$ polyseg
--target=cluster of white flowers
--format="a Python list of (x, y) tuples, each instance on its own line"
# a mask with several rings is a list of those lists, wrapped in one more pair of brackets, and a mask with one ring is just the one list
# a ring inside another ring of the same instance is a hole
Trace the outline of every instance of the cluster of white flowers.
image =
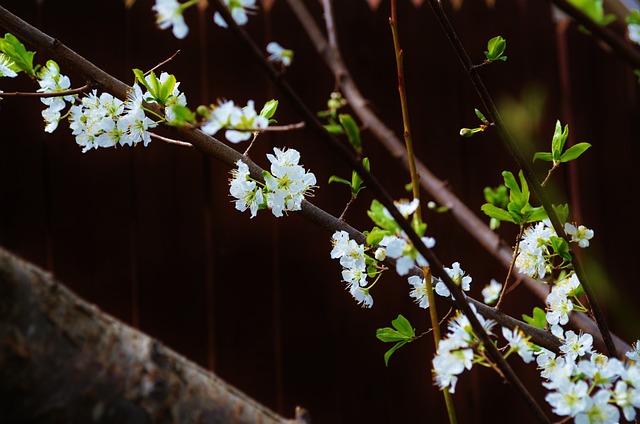
[(147, 130), (158, 125), (146, 116), (142, 107), (142, 93), (139, 85), (135, 85), (133, 90), (125, 103), (108, 93), (97, 94), (96, 89), (83, 98), (80, 104), (71, 107), (69, 120), (72, 134), (76, 136), (76, 143), (83, 147), (83, 153), (91, 149), (113, 147), (117, 145), (134, 145), (142, 141), (146, 147), (150, 141), (150, 136)]
[(373, 306), (373, 299), (369, 291), (371, 286), (368, 287), (366, 258), (364, 245), (360, 244), (349, 238), (349, 234), (345, 231), (336, 231), (332, 237), (333, 248), (331, 252), (331, 258), (336, 259), (340, 259), (340, 263), (343, 268), (342, 275), (343, 281), (347, 282), (347, 288), (356, 301), (364, 307), (369, 308)]
[(246, 107), (242, 108), (236, 106), (233, 101), (221, 101), (208, 112), (206, 119), (200, 129), (208, 135), (213, 135), (222, 129), (226, 129), (225, 133), (225, 137), (233, 143), (237, 143), (248, 140), (251, 136), (253, 131), (265, 128), (269, 125), (268, 119), (258, 114), (255, 110), (253, 100), (249, 100)]
[(4, 53), (0, 53), (0, 77), (4, 77), (15, 78), (18, 74), (10, 67), (14, 66), (14, 62), (8, 58)]
[[(518, 246), (518, 254), (515, 264), (521, 273), (536, 279), (544, 279), (550, 272), (553, 268), (552, 260), (553, 255), (551, 238), (557, 236), (555, 230), (547, 219), (529, 227), (525, 230)], [(594, 235), (594, 231), (587, 228), (581, 225), (577, 226), (570, 223), (565, 223), (565, 232), (571, 236), (571, 242), (577, 243), (581, 248), (585, 248), (589, 246), (589, 241)]]
[[(426, 279), (414, 275), (409, 277), (408, 276), (408, 281), (413, 287), (410, 293), (410, 295), (420, 307), (425, 309), (429, 307), (429, 303), (427, 295)], [(452, 268), (444, 268), (445, 271), (453, 281), (465, 291), (469, 291), (472, 278), (464, 273), (458, 262), (452, 263)], [(450, 292), (445, 283), (439, 278), (432, 277), (431, 282), (432, 286), (435, 286), (435, 292), (442, 297), (453, 297)]]
[[(37, 91), (44, 93), (51, 93), (70, 89), (70, 80), (67, 76), (60, 74), (60, 70), (56, 62), (49, 60), (43, 68), (39, 71), (37, 76), (40, 87)], [(41, 112), (46, 124), (45, 131), (51, 133), (55, 131), (61, 118), (61, 112), (66, 106), (65, 100), (71, 104), (75, 103), (75, 97), (70, 95), (61, 97), (44, 97), (40, 99), (42, 103), (49, 106)]]
[[(459, 311), (456, 316), (451, 319), (448, 324), (448, 331), (445, 337), (439, 342), (436, 354), (432, 362), (435, 382), (440, 389), (445, 389), (453, 394), (458, 380), (458, 375), (462, 373), (465, 369), (470, 370), (476, 357), (474, 349), (478, 347), (478, 340), (473, 331), (471, 324), (466, 316)], [(474, 306), (470, 305), (478, 320), (484, 329), (488, 334), (492, 334), (492, 329), (495, 324), (494, 320), (488, 320), (477, 313)]]
[(235, 208), (241, 211), (250, 210), (252, 218), (256, 216), (259, 209), (270, 208), (274, 216), (281, 217), (284, 212), (300, 210), (303, 198), (316, 184), (315, 174), (307, 171), (299, 164), (300, 154), (296, 149), (284, 149), (274, 148), (275, 155), (267, 153), (267, 157), (271, 163), (270, 171), (264, 171), (265, 184), (263, 185), (252, 179), (249, 174), (248, 166), (241, 159), (236, 162), (237, 169), (232, 170), (232, 178), (230, 182), (230, 193), (235, 199)]

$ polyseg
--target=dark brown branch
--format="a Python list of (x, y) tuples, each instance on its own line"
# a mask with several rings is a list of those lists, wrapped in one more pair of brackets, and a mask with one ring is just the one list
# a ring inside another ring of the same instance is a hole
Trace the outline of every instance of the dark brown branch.
[(288, 420), (259, 404), (232, 386), (146, 335), (102, 312), (93, 305), (86, 303), (44, 271), (0, 249), (0, 379), (0, 408), (4, 423), (38, 423), (81, 422), (145, 424), (152, 423), (183, 424), (187, 423), (274, 424), (290, 424), (303, 421)]

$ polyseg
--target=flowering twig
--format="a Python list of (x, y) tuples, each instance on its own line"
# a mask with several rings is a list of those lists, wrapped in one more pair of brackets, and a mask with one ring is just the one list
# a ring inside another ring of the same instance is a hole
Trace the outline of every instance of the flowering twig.
[[(403, 144), (391, 129), (386, 126), (372, 110), (369, 103), (362, 95), (345, 65), (337, 45), (332, 47), (322, 33), (304, 4), (299, 0), (287, 0), (288, 4), (307, 33), (316, 49), (336, 78), (340, 80), (342, 91), (349, 103), (364, 125), (389, 152), (392, 157), (408, 168), (407, 154)], [(506, 268), (511, 266), (514, 251), (473, 212), (449, 189), (447, 183), (437, 178), (417, 157), (416, 162), (422, 188), (432, 195), (438, 203), (446, 205), (457, 222)], [(549, 292), (537, 281), (527, 275), (515, 273), (530, 291), (544, 302)], [(598, 336), (598, 329), (591, 317), (581, 313), (572, 313), (571, 319), (575, 326)], [(627, 342), (614, 335), (616, 345), (623, 351), (629, 351), (631, 347)]]
[[(482, 80), (473, 65), (440, 3), (436, 0), (429, 0), (429, 3), (460, 61), (472, 82), (474, 88), (479, 96), (496, 128), (505, 148), (509, 151), (514, 160), (522, 170), (524, 176), (544, 208), (558, 236), (568, 240), (567, 236), (546, 192), (541, 186), (531, 166), (524, 156), (518, 145), (512, 137), (508, 129), (499, 114), (497, 109)], [(584, 289), (589, 303), (592, 309), (593, 315), (610, 356), (619, 357), (618, 353), (607, 324), (601, 311), (592, 288), (579, 260), (572, 254), (572, 264), (580, 282)]]
[(260, 49), (244, 30), (236, 24), (222, 0), (216, 0), (212, 2), (232, 32), (238, 36), (256, 59), (261, 62), (260, 67), (265, 71), (267, 76), (277, 85), (292, 104), (302, 115), (312, 131), (316, 134), (338, 153), (339, 157), (358, 173), (382, 205), (386, 207), (392, 216), (420, 254), (429, 262), (433, 274), (440, 278), (453, 296), (455, 305), (466, 315), (474, 332), (487, 350), (489, 356), (501, 369), (509, 383), (521, 396), (534, 415), (542, 422), (549, 422), (543, 411), (530, 394), (511, 367), (504, 359), (493, 343), (468, 303), (461, 289), (451, 278), (435, 254), (424, 243), (411, 225), (394, 205), (393, 200), (373, 174), (367, 171), (363, 165), (347, 146), (328, 132), (314, 114), (287, 83), (281, 79), (279, 74), (265, 59)]

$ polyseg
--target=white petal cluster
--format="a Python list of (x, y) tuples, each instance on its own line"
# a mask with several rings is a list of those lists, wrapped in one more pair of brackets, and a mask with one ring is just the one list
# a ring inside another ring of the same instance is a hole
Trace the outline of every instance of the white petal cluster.
[(274, 154), (266, 154), (271, 164), (270, 172), (264, 170), (265, 185), (261, 186), (249, 177), (248, 166), (240, 160), (235, 165), (239, 167), (232, 171), (232, 178), (230, 182), (230, 193), (236, 200), (236, 208), (242, 212), (250, 208), (252, 218), (256, 216), (258, 209), (270, 208), (275, 217), (282, 217), (284, 212), (300, 210), (304, 196), (312, 190), (316, 183), (315, 175), (307, 171), (299, 164), (300, 154), (296, 149), (284, 149), (274, 148)]
[[(70, 79), (66, 76), (61, 74), (58, 66), (55, 62), (50, 60), (38, 73), (37, 77), (40, 88), (36, 91), (44, 93), (51, 93), (70, 89)], [(49, 107), (42, 111), (42, 115), (46, 124), (45, 131), (51, 133), (55, 131), (61, 118), (61, 112), (66, 106), (65, 101), (73, 104), (75, 100), (73, 96), (65, 96), (61, 97), (45, 97), (41, 98), (41, 102)]]
[(267, 52), (270, 54), (267, 58), (267, 60), (272, 62), (279, 63), (286, 67), (290, 66), (293, 60), (293, 51), (288, 49), (283, 48), (279, 43), (275, 42), (270, 42), (266, 47)]
[[(231, 15), (236, 23), (241, 26), (246, 24), (248, 21), (248, 15), (254, 12), (257, 8), (255, 0), (224, 0), (228, 8)], [(219, 13), (215, 11), (214, 18), (214, 22), (221, 27), (227, 28), (227, 24)]]
[(482, 289), (481, 294), (483, 295), (484, 303), (488, 304), (492, 304), (498, 299), (502, 289), (503, 285), (494, 279), (491, 279), (490, 284), (486, 286)]
[(173, 34), (176, 38), (181, 39), (185, 38), (188, 33), (189, 29), (185, 22), (183, 14), (184, 8), (177, 0), (155, 0), (155, 5), (151, 8), (156, 14), (156, 23), (159, 28), (163, 30), (172, 27)]
[(70, 108), (70, 114), (69, 118), (72, 134), (76, 136), (76, 143), (83, 147), (83, 153), (91, 149), (129, 145), (135, 145), (142, 141), (146, 147), (150, 141), (150, 136), (147, 130), (158, 125), (146, 116), (141, 106), (141, 88), (136, 85), (125, 103), (108, 93), (97, 94), (96, 89), (83, 98), (79, 105), (75, 105)]
[(233, 101), (220, 101), (217, 106), (213, 106), (201, 128), (202, 131), (209, 135), (213, 135), (222, 129), (226, 129), (225, 136), (231, 143), (237, 143), (250, 139), (253, 131), (268, 127), (268, 120), (264, 117), (258, 114), (255, 110), (253, 101), (249, 100), (246, 106), (242, 108), (235, 105)]
[(354, 240), (350, 239), (349, 234), (345, 231), (336, 231), (333, 235), (331, 240), (333, 247), (331, 253), (331, 259), (339, 259), (343, 268), (342, 275), (343, 280), (347, 283), (347, 288), (356, 301), (365, 308), (371, 308), (373, 304), (373, 298), (369, 292), (371, 286), (367, 287), (368, 285), (366, 265), (366, 259), (364, 251), (364, 245), (359, 244)]
[(580, 247), (584, 248), (588, 247), (590, 243), (589, 241), (594, 235), (594, 230), (589, 229), (582, 225), (577, 226), (570, 223), (565, 223), (565, 232), (571, 236), (571, 242), (577, 242)]
[[(452, 264), (452, 268), (444, 268), (447, 273), (456, 284), (456, 285), (460, 286), (463, 291), (470, 291), (470, 285), (472, 281), (472, 277), (465, 275), (465, 272), (461, 268), (459, 262), (455, 262)], [(437, 294), (443, 297), (453, 297), (450, 292), (450, 291), (446, 285), (442, 280), (438, 279), (438, 282), (436, 283), (435, 290)]]
[[(473, 331), (470, 323), (467, 317), (459, 311), (456, 316), (449, 321), (447, 334), (445, 338), (439, 342), (438, 348), (432, 363), (433, 367), (435, 382), (440, 389), (445, 389), (454, 394), (458, 377), (465, 369), (470, 370), (475, 356), (474, 351), (474, 347), (477, 343), (477, 339)], [(491, 335), (491, 330), (496, 323), (492, 320), (487, 320), (477, 313), (474, 306), (470, 305), (478, 320), (487, 333)]]
[(7, 57), (7, 56), (2, 53), (0, 53), (0, 77), (6, 77), (13, 78), (17, 76), (17, 73), (10, 67), (14, 65), (14, 62)]
[(627, 28), (629, 39), (637, 44), (640, 44), (640, 24), (628, 24)]
[(518, 249), (519, 253), (515, 264), (521, 273), (537, 279), (542, 279), (550, 271), (551, 265), (549, 262), (549, 249), (551, 244), (550, 240), (552, 236), (556, 236), (555, 230), (546, 222), (540, 222), (526, 229), (519, 243)]

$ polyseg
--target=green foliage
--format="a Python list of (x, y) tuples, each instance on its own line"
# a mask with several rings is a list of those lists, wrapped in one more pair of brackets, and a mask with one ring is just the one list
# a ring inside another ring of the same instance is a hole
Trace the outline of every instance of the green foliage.
[(146, 79), (143, 71), (139, 69), (132, 69), (138, 82), (144, 86), (152, 97), (144, 100), (147, 101), (154, 101), (160, 105), (164, 106), (173, 95), (173, 91), (176, 85), (176, 79), (174, 75), (169, 75), (167, 79), (162, 84), (153, 71), (149, 72), (149, 81)]
[(509, 190), (509, 201), (506, 206), (506, 209), (496, 206), (490, 203), (486, 203), (481, 207), (482, 211), (490, 217), (500, 221), (504, 221), (511, 222), (518, 225), (523, 225), (530, 222), (536, 222), (547, 218), (547, 214), (542, 207), (532, 207), (529, 202), (530, 194), (526, 180), (521, 170), (519, 173), (520, 186), (512, 173), (508, 171), (503, 171), (504, 184)]
[(522, 315), (523, 320), (527, 323), (537, 328), (544, 329), (546, 326), (546, 315), (545, 311), (538, 307), (534, 307), (531, 317), (525, 314)]
[[(485, 187), (483, 191), (484, 197), (486, 202), (497, 207), (499, 209), (506, 209), (507, 205), (509, 201), (507, 188), (503, 183), (501, 185), (495, 188)], [(489, 225), (492, 230), (499, 228), (501, 221), (495, 218), (490, 218), (490, 223)]]
[(500, 36), (496, 36), (489, 40), (487, 44), (487, 51), (484, 52), (487, 61), (492, 62), (497, 60), (506, 61), (508, 57), (503, 55), (506, 49), (506, 40)]
[(640, 25), (640, 11), (635, 9), (631, 10), (629, 15), (625, 17), (625, 20), (627, 24), (632, 25), (630, 24), (636, 25)]
[(362, 144), (360, 134), (360, 130), (357, 124), (353, 118), (348, 114), (339, 114), (338, 116), (340, 124), (341, 124), (348, 138), (350, 144), (355, 151), (358, 155), (362, 153)]
[(0, 52), (10, 59), (14, 64), (10, 67), (13, 71), (18, 72), (23, 71), (31, 76), (35, 76), (37, 69), (33, 65), (33, 59), (36, 52), (27, 51), (25, 47), (16, 37), (9, 33), (6, 33), (4, 38), (0, 39)]
[(416, 339), (415, 331), (408, 320), (403, 315), (399, 315), (396, 319), (392, 321), (393, 328), (390, 327), (380, 328), (376, 330), (376, 337), (383, 342), (391, 342), (396, 344), (384, 354), (385, 365), (388, 366), (389, 359), (394, 352), (406, 344), (411, 342)]
[(173, 115), (173, 119), (167, 122), (168, 125), (179, 127), (188, 124), (196, 124), (196, 114), (187, 107), (186, 106), (175, 104), (177, 105), (172, 106)]
[(273, 99), (268, 101), (267, 101), (263, 107), (259, 115), (265, 118), (271, 122), (275, 122), (275, 121), (271, 119), (275, 113), (277, 109), (278, 105), (278, 100)]
[(474, 111), (478, 119), (483, 123), (479, 127), (473, 128), (462, 128), (460, 131), (460, 135), (463, 137), (471, 137), (477, 133), (485, 131), (491, 124), (485, 117), (479, 109), (475, 108)]
[[(360, 191), (365, 187), (363, 184), (364, 182), (360, 175), (354, 170), (352, 173), (351, 181), (345, 179), (337, 176), (333, 174), (329, 179), (329, 183), (336, 182), (348, 185), (350, 187), (352, 198), (356, 198)], [(369, 172), (370, 170), (370, 163), (367, 157), (362, 160), (363, 167)]]
[(387, 231), (387, 235), (392, 234), (400, 233), (402, 231), (400, 227), (392, 217), (387, 213), (385, 213), (385, 208), (383, 204), (378, 201), (374, 199), (367, 213), (370, 218), (376, 225), (382, 229)]
[(555, 167), (560, 163), (564, 163), (576, 159), (584, 153), (591, 145), (591, 144), (584, 142), (576, 144), (565, 151), (564, 148), (569, 132), (568, 125), (565, 125), (563, 129), (559, 120), (557, 120), (555, 129), (552, 141), (551, 152), (536, 152), (534, 155), (534, 161), (538, 159), (546, 161), (552, 161)]
[(615, 15), (611, 14), (606, 14), (605, 16), (603, 5), (603, 0), (569, 0), (570, 3), (585, 14), (587, 16), (601, 26), (605, 26), (616, 20)]

